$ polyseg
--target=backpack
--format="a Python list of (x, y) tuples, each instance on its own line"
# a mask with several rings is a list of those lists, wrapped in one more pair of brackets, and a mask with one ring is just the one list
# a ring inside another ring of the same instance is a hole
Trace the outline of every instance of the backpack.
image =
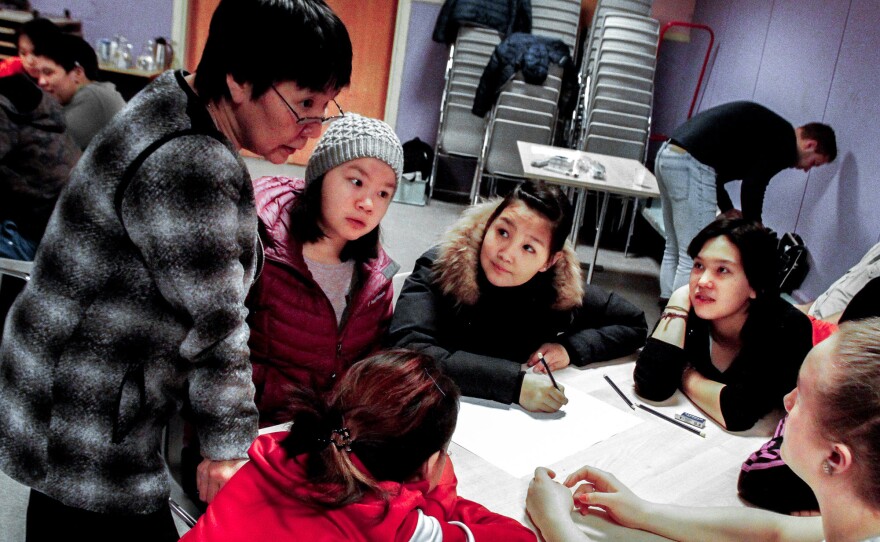
[(432, 146), (416, 137), (402, 144), (404, 161), (403, 172), (406, 173), (420, 172), (423, 180), (427, 181), (430, 175), (433, 163), (434, 151)]
[(787, 232), (778, 241), (777, 250), (779, 261), (779, 288), (781, 292), (790, 294), (802, 284), (809, 270), (808, 256), (809, 252), (800, 236), (792, 232)]

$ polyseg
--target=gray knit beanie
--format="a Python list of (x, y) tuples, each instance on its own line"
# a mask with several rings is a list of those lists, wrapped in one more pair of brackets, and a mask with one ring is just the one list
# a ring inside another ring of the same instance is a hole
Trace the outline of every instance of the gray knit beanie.
[(399, 139), (391, 127), (383, 121), (366, 117), (353, 113), (346, 113), (344, 117), (332, 122), (319, 140), (313, 153), (309, 159), (306, 169), (305, 176), (307, 184), (320, 177), (330, 170), (344, 163), (359, 158), (372, 157), (387, 163), (393, 170), (399, 183), (403, 170), (403, 150)]

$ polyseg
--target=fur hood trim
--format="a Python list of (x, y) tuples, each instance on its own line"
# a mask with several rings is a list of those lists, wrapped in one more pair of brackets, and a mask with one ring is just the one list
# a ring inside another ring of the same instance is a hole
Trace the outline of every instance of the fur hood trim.
[[(435, 279), (444, 295), (452, 296), (459, 304), (474, 305), (478, 302), (480, 294), (478, 281), (479, 255), (488, 219), (501, 202), (499, 198), (467, 209), (455, 225), (445, 235), (441, 241), (439, 253), (433, 268)], [(584, 292), (583, 278), (579, 261), (568, 239), (562, 249), (563, 255), (549, 272), (554, 273), (553, 285), (557, 295), (553, 310), (571, 310), (582, 305)]]

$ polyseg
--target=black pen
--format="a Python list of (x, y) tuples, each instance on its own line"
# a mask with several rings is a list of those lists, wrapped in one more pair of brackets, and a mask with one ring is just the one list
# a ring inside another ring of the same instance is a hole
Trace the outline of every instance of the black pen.
[(631, 409), (635, 410), (635, 406), (624, 394), (616, 385), (607, 375), (603, 375), (605, 380), (607, 381), (616, 392), (627, 404)]
[(540, 351), (538, 354), (540, 361), (546, 369), (547, 373), (550, 378), (553, 385), (558, 391), (559, 388), (551, 371), (542, 353)]
[(670, 422), (677, 426), (696, 434), (700, 436), (705, 438), (706, 436), (705, 432), (676, 420), (650, 408), (643, 404), (639, 403), (638, 407), (654, 415)]

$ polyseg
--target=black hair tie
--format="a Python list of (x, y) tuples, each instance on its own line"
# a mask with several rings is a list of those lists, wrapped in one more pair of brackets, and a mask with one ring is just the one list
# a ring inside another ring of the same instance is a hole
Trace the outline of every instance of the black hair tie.
[(346, 426), (341, 428), (332, 430), (330, 434), (329, 442), (335, 446), (337, 450), (344, 450), (347, 452), (351, 452), (351, 445), (353, 441), (351, 437), (350, 431)]

